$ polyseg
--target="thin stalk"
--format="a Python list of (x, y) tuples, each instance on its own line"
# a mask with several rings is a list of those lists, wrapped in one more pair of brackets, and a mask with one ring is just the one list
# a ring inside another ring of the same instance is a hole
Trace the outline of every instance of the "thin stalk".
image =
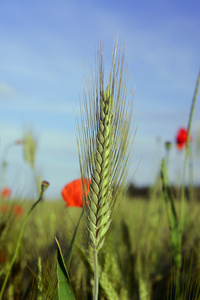
[(43, 289), (42, 284), (42, 265), (41, 256), (39, 256), (38, 259), (38, 281), (37, 285), (38, 289), (38, 295), (37, 300), (42, 300)]
[[(167, 213), (170, 231), (171, 233), (171, 239), (173, 251), (173, 263), (175, 268), (177, 288), (176, 287), (176, 291), (178, 294), (180, 283), (180, 278), (181, 258), (181, 253), (179, 250), (179, 227), (177, 215), (174, 203), (174, 197), (172, 191), (167, 174), (165, 162), (164, 158), (162, 161), (161, 167), (161, 171), (163, 190), (163, 194), (166, 206)], [(169, 189), (169, 194), (168, 196), (168, 191)], [(168, 190), (167, 189), (168, 186)], [(168, 199), (169, 196), (169, 200)]]
[(93, 251), (94, 267), (94, 293), (93, 300), (97, 300), (98, 299), (99, 287), (99, 279), (98, 264), (98, 251), (94, 249)]
[(200, 72), (199, 72), (195, 90), (191, 108), (189, 121), (188, 126), (188, 133), (187, 137), (186, 148), (184, 164), (183, 175), (183, 179), (181, 193), (181, 203), (180, 214), (179, 233), (179, 249), (181, 252), (182, 242), (182, 236), (184, 228), (184, 216), (185, 198), (185, 189), (186, 175), (187, 161), (189, 154), (189, 148), (191, 129), (192, 122), (194, 111), (195, 106), (198, 92), (198, 90), (200, 83)]
[(193, 160), (192, 149), (190, 149), (189, 154), (189, 199), (190, 203), (193, 202), (194, 198), (194, 183), (193, 168)]

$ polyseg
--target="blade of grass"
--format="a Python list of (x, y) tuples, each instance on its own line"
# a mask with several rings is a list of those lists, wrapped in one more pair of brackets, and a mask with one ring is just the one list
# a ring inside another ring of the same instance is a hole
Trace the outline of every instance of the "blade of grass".
[(2, 299), (3, 294), (9, 277), (10, 273), (17, 256), (21, 241), (25, 226), (30, 215), (33, 210), (38, 204), (42, 199), (44, 193), (47, 188), (48, 188), (49, 184), (47, 181), (43, 181), (41, 187), (40, 195), (38, 200), (34, 203), (26, 215), (22, 224), (22, 225), (18, 239), (14, 254), (11, 261), (9, 267), (8, 265), (8, 270), (2, 286), (1, 289), (0, 295), (0, 299)]
[(57, 247), (57, 268), (58, 286), (58, 296), (59, 300), (64, 300), (66, 299), (71, 300), (75, 300), (75, 298), (72, 287), (71, 288), (70, 280), (67, 269), (65, 265), (61, 250), (58, 240), (55, 238), (56, 239)]
[[(84, 209), (83, 209), (80, 216), (74, 232), (70, 245), (68, 249), (65, 261), (66, 269), (69, 269), (70, 264), (73, 251), (75, 243), (75, 241), (79, 225), (80, 225), (80, 222), (84, 213)], [(55, 297), (54, 295), (54, 300), (58, 300), (58, 291), (56, 288)]]

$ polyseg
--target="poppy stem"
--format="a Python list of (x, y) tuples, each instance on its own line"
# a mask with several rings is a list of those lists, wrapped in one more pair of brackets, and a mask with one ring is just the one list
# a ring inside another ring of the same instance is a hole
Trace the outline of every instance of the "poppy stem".
[(186, 146), (185, 158), (184, 163), (183, 178), (181, 194), (181, 202), (180, 221), (180, 225), (179, 230), (180, 228), (180, 233), (179, 242), (181, 243), (182, 236), (183, 232), (184, 222), (184, 213), (185, 187), (186, 175), (187, 159), (189, 154), (189, 150), (190, 138), (191, 128), (194, 111), (196, 101), (198, 92), (198, 90), (200, 83), (200, 72), (199, 72), (195, 90), (193, 99), (191, 109), (188, 126), (188, 130)]
[(93, 252), (94, 266), (94, 293), (93, 300), (97, 300), (98, 299), (99, 285), (99, 279), (98, 264), (98, 250), (95, 250), (94, 248)]
[(184, 227), (184, 216), (185, 198), (185, 189), (186, 177), (187, 161), (189, 154), (190, 135), (191, 131), (191, 127), (193, 118), (194, 110), (196, 102), (198, 91), (198, 90), (200, 83), (200, 72), (199, 72), (197, 81), (193, 98), (192, 103), (189, 120), (188, 125), (187, 140), (186, 145), (186, 149), (184, 162), (183, 177), (181, 193), (181, 202), (180, 213), (179, 232), (179, 253), (181, 253), (182, 243), (182, 238)]

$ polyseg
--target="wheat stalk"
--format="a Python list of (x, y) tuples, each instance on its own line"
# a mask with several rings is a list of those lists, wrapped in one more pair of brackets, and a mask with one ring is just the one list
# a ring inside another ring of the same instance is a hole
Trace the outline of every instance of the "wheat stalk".
[[(85, 208), (85, 213), (87, 221), (87, 229), (89, 240), (89, 244), (94, 248), (94, 262), (98, 267), (97, 257), (97, 253), (103, 246), (106, 234), (108, 232), (112, 219), (114, 211), (128, 174), (128, 169), (130, 165), (134, 139), (133, 132), (133, 119), (132, 114), (133, 110), (132, 101), (132, 94), (127, 99), (127, 77), (124, 68), (124, 51), (121, 55), (117, 55), (117, 42), (113, 50), (112, 60), (109, 81), (105, 93), (104, 86), (104, 73), (102, 48), (100, 45), (97, 59), (95, 77), (92, 76), (90, 87), (86, 79), (86, 87), (83, 99), (81, 102), (80, 116), (80, 120), (77, 119), (79, 159), (84, 190)], [(86, 177), (91, 179), (89, 194), (84, 180)]]

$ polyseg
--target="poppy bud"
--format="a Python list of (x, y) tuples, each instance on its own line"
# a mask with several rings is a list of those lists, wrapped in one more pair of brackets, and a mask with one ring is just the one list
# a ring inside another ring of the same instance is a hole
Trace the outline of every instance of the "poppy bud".
[(41, 189), (42, 193), (44, 193), (50, 184), (49, 183), (49, 182), (44, 180), (43, 182), (42, 180)]

